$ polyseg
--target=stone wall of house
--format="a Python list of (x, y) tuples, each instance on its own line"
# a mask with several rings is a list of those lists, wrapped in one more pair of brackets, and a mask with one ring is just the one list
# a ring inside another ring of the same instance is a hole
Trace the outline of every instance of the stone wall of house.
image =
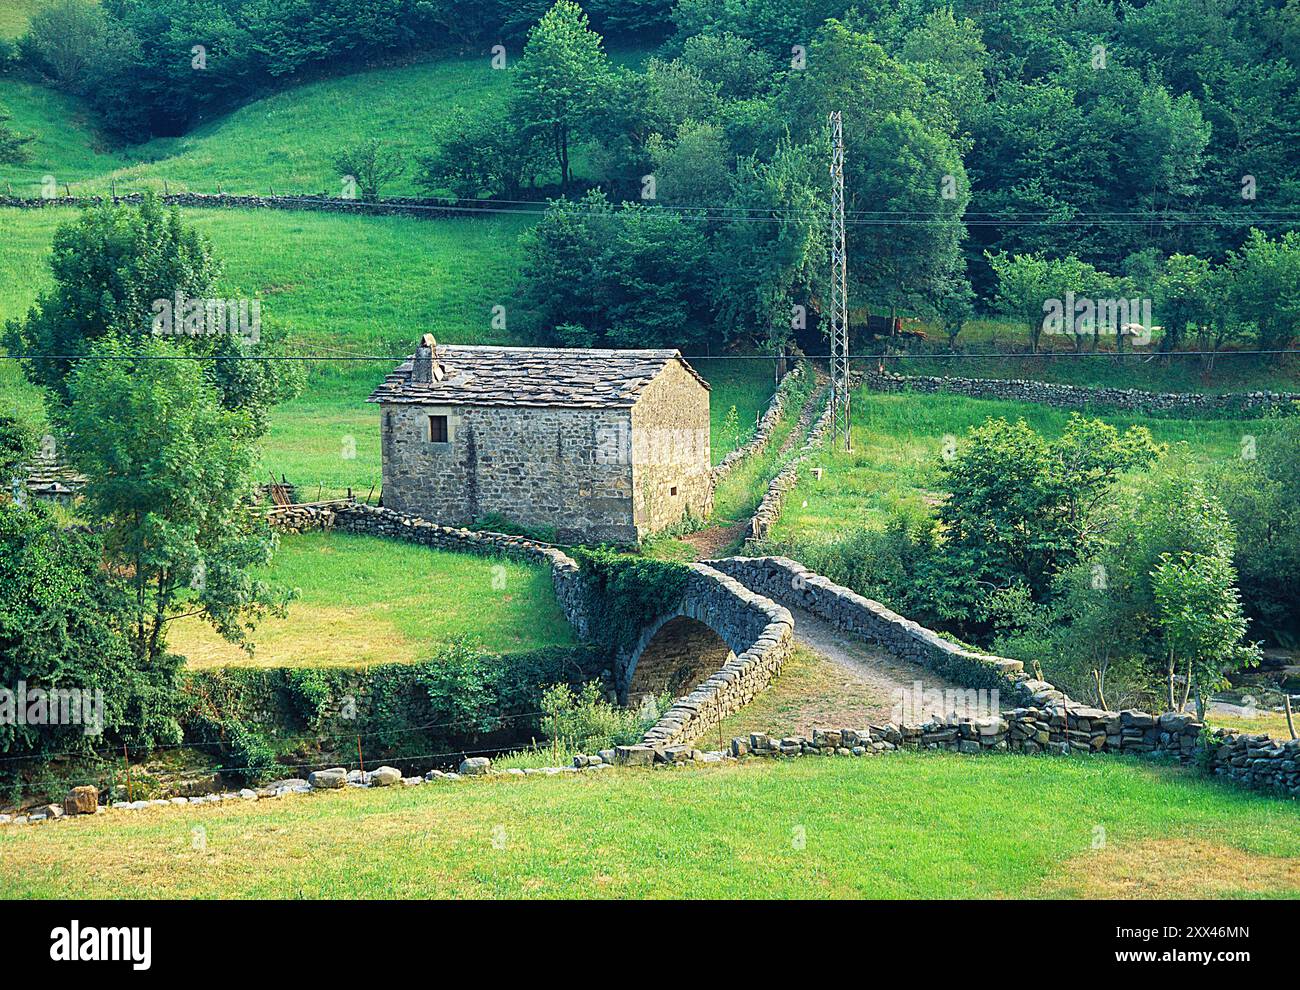
[(875, 391), (902, 392), (948, 393), (980, 398), (1033, 402), (1062, 408), (1083, 409), (1095, 406), (1150, 414), (1258, 417), (1270, 411), (1294, 414), (1300, 411), (1300, 394), (1263, 391), (1216, 394), (1186, 393), (1157, 393), (1135, 389), (1078, 386), (1038, 381), (906, 375), (865, 371), (854, 374), (855, 383), (860, 383)]
[(673, 526), (688, 516), (705, 520), (712, 512), (709, 391), (677, 361), (671, 361), (642, 391), (631, 411), (632, 440), (631, 444), (633, 489), (635, 493), (634, 519), (638, 534), (642, 536)]
[[(628, 410), (383, 404), (381, 418), (384, 504), (392, 510), (459, 526), (495, 513), (528, 528), (552, 530), (558, 543), (592, 542), (637, 543), (638, 529), (635, 524)], [(429, 416), (448, 416), (448, 443), (432, 443), (429, 439)]]

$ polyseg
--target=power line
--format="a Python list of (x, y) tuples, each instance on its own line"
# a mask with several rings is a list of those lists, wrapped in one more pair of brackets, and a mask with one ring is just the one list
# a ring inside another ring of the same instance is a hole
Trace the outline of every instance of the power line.
[[(1139, 211), (1106, 211), (1062, 217), (1026, 212), (1003, 216), (992, 212), (966, 211), (958, 217), (939, 211), (903, 210), (847, 210), (845, 224), (856, 226), (930, 226), (962, 224), (968, 227), (1068, 227), (1233, 226), (1300, 225), (1300, 212), (1292, 210), (1266, 210), (1233, 218), (1211, 210), (1146, 213)], [(356, 205), (356, 212), (381, 217), (386, 209), (397, 212), (426, 211), (472, 215), (500, 214), (544, 217), (551, 205), (537, 200), (477, 200), (462, 197), (443, 204), (359, 201), (307, 196), (276, 196), (277, 202), (310, 204), (335, 203)], [(822, 215), (816, 211), (801, 211), (788, 208), (765, 208), (716, 205), (687, 206), (652, 203), (646, 208), (666, 212), (687, 222), (736, 224), (746, 223), (801, 224), (819, 221)], [(581, 200), (553, 200), (571, 209), (588, 209)], [(475, 203), (472, 207), (453, 203)]]
[[(1300, 355), (1300, 348), (1285, 349), (1145, 351), (1072, 351), (1006, 352), (924, 352), (890, 351), (847, 355), (849, 360), (895, 360), (904, 359), (937, 360), (988, 359), (1033, 360), (1048, 358), (1186, 357), (1207, 356), (1219, 357)], [(173, 354), (167, 355), (86, 354), (0, 354), (0, 360), (129, 361), (202, 361), (225, 360), (327, 362), (408, 362), (412, 356), (406, 355), (205, 355)], [(692, 361), (727, 360), (751, 360), (774, 361), (791, 355), (739, 354), (683, 354), (682, 359)], [(833, 354), (796, 355), (813, 361), (831, 361)], [(600, 360), (600, 355), (574, 352), (568, 358)], [(540, 349), (523, 346), (523, 350)]]

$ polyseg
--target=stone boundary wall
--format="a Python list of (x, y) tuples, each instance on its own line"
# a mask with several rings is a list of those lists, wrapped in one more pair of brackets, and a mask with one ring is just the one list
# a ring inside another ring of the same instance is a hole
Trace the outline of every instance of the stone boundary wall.
[[(385, 765), (371, 771), (337, 767), (238, 791), (100, 805), (97, 787), (74, 787), (61, 804), (44, 805), (16, 815), (0, 814), (0, 825), (33, 825), (89, 815), (141, 810), (152, 807), (184, 807), (234, 801), (280, 800), (298, 795), (354, 788), (370, 788), (456, 782), (483, 776), (504, 777), (550, 776), (611, 770), (617, 765), (677, 768), (687, 765), (732, 762), (752, 757), (791, 758), (818, 756), (867, 757), (905, 750), (940, 749), (969, 754), (1015, 751), (1030, 752), (1031, 734), (1042, 733), (1041, 721), (1028, 715), (1010, 720), (960, 720), (916, 726), (889, 725), (860, 728), (813, 729), (810, 736), (775, 736), (763, 732), (732, 739), (727, 750), (703, 751), (683, 745), (657, 749), (646, 746), (621, 746), (590, 755), (576, 754), (570, 766), (496, 770), (485, 756), (464, 759), (456, 772), (434, 769), (423, 775), (403, 776), (399, 769)], [(1245, 735), (1217, 729), (1208, 743), (1233, 754), (1232, 763), (1215, 766), (1214, 773), (1246, 786), (1300, 795), (1300, 777), (1294, 767), (1300, 759), (1300, 739), (1278, 744), (1264, 736)], [(1199, 741), (1199, 724), (1191, 722), (1179, 729), (1172, 721), (1158, 731), (1155, 750), (1188, 758), (1188, 739), (1194, 752)], [(1064, 748), (1047, 746), (1044, 752), (1065, 752)]]
[(744, 444), (728, 453), (711, 471), (711, 483), (715, 486), (741, 461), (764, 450), (770, 441), (772, 432), (784, 411), (792, 388), (806, 373), (807, 361), (799, 361), (782, 378), (773, 394), (753, 436)]
[(1082, 409), (1099, 406), (1128, 411), (1182, 415), (1199, 413), (1224, 416), (1257, 417), (1274, 410), (1284, 414), (1300, 414), (1300, 394), (1263, 391), (1212, 394), (1190, 393), (1158, 393), (1135, 389), (1078, 386), (1038, 381), (932, 376), (913, 376), (867, 371), (853, 374), (855, 379), (875, 391), (898, 392), (948, 393), (980, 398), (1033, 402), (1061, 408)]
[(871, 727), (864, 737), (888, 747), (943, 748), (975, 753), (988, 749), (1033, 752), (1175, 753), (1183, 761), (1192, 759), (1204, 744), (1212, 747), (1205, 764), (1213, 773), (1242, 785), (1300, 795), (1300, 740), (1275, 741), (1266, 736), (1219, 729), (1209, 741), (1202, 741), (1203, 724), (1191, 716), (1172, 712), (1157, 715), (1136, 710), (1108, 711), (1078, 703), (1049, 683), (1028, 677), (1020, 661), (972, 651), (784, 557), (745, 558), (737, 557), (707, 563), (777, 602), (804, 608), (841, 629), (878, 644), (898, 656), (938, 672), (968, 689), (993, 688), (1007, 692), (1017, 707), (983, 718), (960, 718), (922, 724)]
[[(480, 214), (490, 215), (499, 211), (497, 207), (441, 198), (393, 197), (370, 202), (332, 197), (321, 194), (259, 196), (222, 193), (210, 194), (186, 192), (158, 196), (165, 205), (192, 208), (230, 208), (296, 210), (379, 216), (408, 216), (438, 219), (457, 216)], [(92, 206), (107, 203), (138, 205), (144, 198), (139, 192), (120, 196), (62, 196), (47, 198), (0, 195), (0, 207), (27, 209)]]
[[(832, 409), (828, 401), (820, 416), (812, 427), (801, 450), (771, 481), (750, 522), (750, 540), (765, 539), (779, 517), (785, 496), (796, 484), (800, 466), (821, 445), (830, 426)], [(800, 432), (808, 428), (808, 422), (802, 417), (795, 429)], [(811, 418), (811, 404), (807, 416)]]
[[(745, 587), (742, 583), (706, 565), (694, 564), (683, 600), (687, 609), (672, 614), (687, 614), (708, 621), (731, 648), (734, 655), (689, 694), (677, 700), (643, 736), (642, 748), (659, 752), (703, 736), (754, 698), (775, 677), (793, 647), (793, 619), (788, 609)], [(652, 757), (646, 752), (642, 761), (650, 762)], [(737, 653), (737, 645), (750, 644)]]

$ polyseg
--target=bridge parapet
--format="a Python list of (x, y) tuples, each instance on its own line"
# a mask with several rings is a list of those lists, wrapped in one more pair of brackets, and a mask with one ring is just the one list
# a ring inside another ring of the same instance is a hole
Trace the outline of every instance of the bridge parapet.
[(666, 636), (677, 636), (702, 625), (713, 632), (719, 647), (702, 655), (715, 667), (692, 691), (677, 700), (645, 735), (643, 744), (657, 749), (686, 742), (706, 734), (749, 701), (769, 683), (791, 651), (793, 640), (793, 619), (787, 609), (710, 566), (695, 564), (681, 600), (673, 605), (646, 630), (619, 670), (620, 691), (625, 693), (634, 683), (638, 667), (659, 656)]

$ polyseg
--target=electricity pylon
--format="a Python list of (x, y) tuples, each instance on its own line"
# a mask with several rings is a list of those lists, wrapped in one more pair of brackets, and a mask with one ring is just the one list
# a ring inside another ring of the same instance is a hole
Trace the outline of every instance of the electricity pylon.
[(844, 450), (851, 451), (850, 414), (849, 345), (844, 178), (844, 150), (841, 111), (833, 111), (829, 114), (832, 134), (830, 235), (831, 239), (831, 281), (829, 338), (831, 374), (831, 443), (833, 448), (842, 437)]

